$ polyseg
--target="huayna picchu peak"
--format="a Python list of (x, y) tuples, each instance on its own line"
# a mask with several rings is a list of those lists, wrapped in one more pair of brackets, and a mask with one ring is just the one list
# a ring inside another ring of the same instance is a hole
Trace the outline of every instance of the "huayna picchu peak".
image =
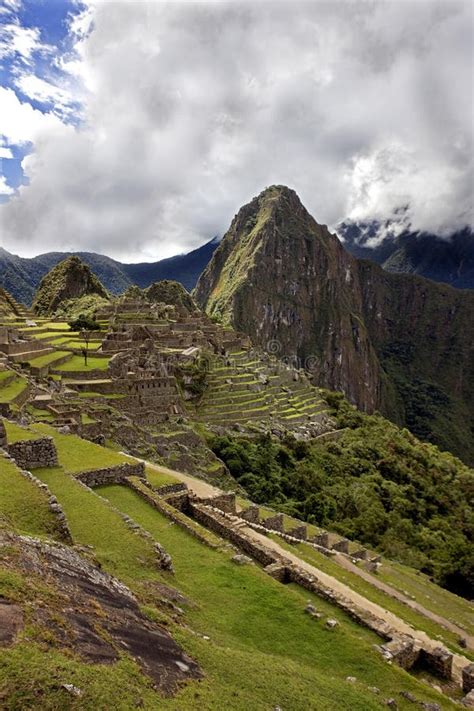
[(282, 186), (272, 186), (239, 210), (195, 288), (195, 299), (211, 316), (248, 334), (253, 342), (306, 369), (315, 383), (343, 392), (349, 400), (368, 413), (378, 410), (399, 424), (408, 426), (415, 434), (454, 452), (468, 461), (474, 462), (473, 414), (474, 364), (474, 291), (459, 290), (415, 276), (388, 273), (369, 261), (356, 259), (344, 249), (338, 238), (309, 214), (294, 191)]

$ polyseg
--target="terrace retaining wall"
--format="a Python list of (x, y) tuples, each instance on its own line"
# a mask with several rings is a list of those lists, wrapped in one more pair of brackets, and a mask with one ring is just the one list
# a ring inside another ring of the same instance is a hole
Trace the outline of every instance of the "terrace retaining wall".
[(76, 475), (76, 478), (91, 488), (105, 484), (118, 483), (127, 483), (127, 477), (136, 476), (141, 478), (145, 476), (145, 468), (143, 462), (129, 463), (124, 463), (118, 465), (81, 472)]
[(56, 447), (52, 437), (46, 436), (37, 439), (29, 440), (22, 440), (7, 445), (8, 454), (13, 458), (18, 466), (23, 469), (32, 469), (42, 467), (51, 467), (58, 466), (58, 457)]

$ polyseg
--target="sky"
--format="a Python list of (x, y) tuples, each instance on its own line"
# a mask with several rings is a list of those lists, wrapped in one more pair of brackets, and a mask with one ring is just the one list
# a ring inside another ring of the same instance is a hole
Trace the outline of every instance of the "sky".
[(472, 222), (473, 176), (473, 3), (455, 0), (341, 1), (178, 2), (101, 0), (0, 0), (0, 246), (26, 257), (49, 251), (96, 251), (127, 262), (151, 261), (188, 251), (225, 232), (239, 207), (272, 183), (293, 187), (316, 220), (335, 229), (342, 221), (403, 220), (402, 227), (446, 236)]

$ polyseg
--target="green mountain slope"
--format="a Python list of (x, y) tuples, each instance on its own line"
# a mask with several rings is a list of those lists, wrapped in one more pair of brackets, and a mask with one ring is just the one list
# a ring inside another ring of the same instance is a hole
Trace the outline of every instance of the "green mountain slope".
[(409, 425), (414, 433), (452, 451), (469, 462), (474, 462), (473, 414), (474, 368), (474, 292), (458, 290), (414, 276), (390, 274), (371, 262), (356, 259), (344, 250), (337, 237), (315, 221), (304, 208), (295, 192), (283, 186), (272, 186), (240, 210), (196, 286), (195, 299), (209, 313), (249, 335), (255, 343), (286, 358), (296, 358), (299, 365), (310, 371), (316, 383), (342, 392), (361, 409), (372, 412), (378, 409), (397, 423)]

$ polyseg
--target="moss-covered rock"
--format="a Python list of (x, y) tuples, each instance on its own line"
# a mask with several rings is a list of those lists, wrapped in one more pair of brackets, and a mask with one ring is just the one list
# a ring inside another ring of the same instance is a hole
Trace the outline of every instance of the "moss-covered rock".
[(82, 297), (94, 295), (108, 301), (109, 296), (106, 290), (98, 279), (92, 272), (89, 267), (76, 256), (71, 256), (59, 263), (42, 279), (35, 296), (33, 303), (33, 310), (39, 315), (53, 314), (65, 302), (78, 299)]

